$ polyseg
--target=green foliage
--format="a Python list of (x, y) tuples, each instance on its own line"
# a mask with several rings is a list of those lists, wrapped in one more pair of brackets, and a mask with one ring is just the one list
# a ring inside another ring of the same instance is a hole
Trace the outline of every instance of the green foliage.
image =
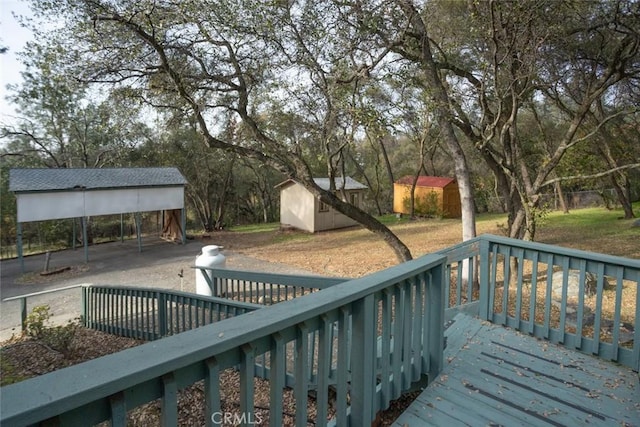
[(232, 227), (230, 230), (232, 231), (246, 233), (251, 233), (266, 232), (275, 231), (280, 228), (280, 223), (260, 223), (258, 224), (240, 225)]
[(386, 215), (378, 216), (377, 219), (383, 224), (388, 226), (403, 223), (409, 221), (408, 217), (396, 214), (388, 214)]
[[(415, 215), (433, 218), (443, 218), (445, 213), (440, 206), (438, 192), (432, 191), (422, 197), (416, 196), (414, 202), (414, 213)], [(410, 198), (406, 196), (403, 200), (403, 204), (406, 210), (409, 210), (410, 206)]]
[(45, 333), (46, 325), (49, 321), (52, 315), (50, 312), (50, 307), (47, 305), (43, 305), (34, 307), (31, 313), (27, 317), (26, 321), (25, 334), (33, 338), (39, 339), (43, 337)]
[(48, 305), (35, 306), (31, 313), (27, 316), (25, 332), (27, 336), (40, 341), (51, 348), (67, 356), (72, 350), (73, 340), (77, 331), (78, 325), (78, 321), (69, 321), (65, 326), (50, 326), (49, 323), (52, 314)]

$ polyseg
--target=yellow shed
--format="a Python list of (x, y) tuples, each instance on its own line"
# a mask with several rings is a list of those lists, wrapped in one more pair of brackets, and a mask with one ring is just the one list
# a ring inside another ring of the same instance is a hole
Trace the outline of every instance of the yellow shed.
[[(461, 206), (457, 182), (454, 178), (431, 176), (419, 176), (417, 180), (415, 191), (415, 196), (414, 213), (420, 215), (429, 215), (440, 216), (450, 218), (456, 218), (461, 217)], [(394, 183), (394, 196), (393, 209), (395, 213), (399, 213), (410, 214), (410, 193), (415, 176), (406, 176), (401, 178)]]

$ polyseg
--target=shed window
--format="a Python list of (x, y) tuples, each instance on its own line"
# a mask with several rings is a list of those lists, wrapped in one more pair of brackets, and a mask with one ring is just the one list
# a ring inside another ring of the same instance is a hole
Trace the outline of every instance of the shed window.
[(350, 203), (354, 206), (358, 207), (359, 203), (358, 202), (358, 195), (357, 193), (353, 193), (351, 194), (350, 195)]
[(328, 205), (322, 201), (319, 201), (319, 212), (328, 212), (329, 210), (329, 205)]

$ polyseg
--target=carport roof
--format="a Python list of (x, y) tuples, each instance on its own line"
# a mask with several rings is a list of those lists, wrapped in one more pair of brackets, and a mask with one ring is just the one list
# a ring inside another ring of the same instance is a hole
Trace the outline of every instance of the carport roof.
[(89, 190), (121, 188), (176, 186), (184, 186), (187, 182), (177, 168), (171, 167), (158, 167), (156, 168), (97, 168), (73, 169), (69, 168), (47, 169), (10, 169), (9, 190), (16, 193), (25, 192), (52, 191)]

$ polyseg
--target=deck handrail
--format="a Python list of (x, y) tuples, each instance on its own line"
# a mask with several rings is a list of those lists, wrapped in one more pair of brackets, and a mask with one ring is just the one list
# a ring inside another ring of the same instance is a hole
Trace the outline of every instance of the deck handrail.
[(259, 303), (264, 305), (268, 305), (297, 297), (342, 283), (351, 278), (331, 277), (301, 274), (301, 275), (258, 272), (216, 267), (193, 266), (210, 287), (212, 295), (238, 301)]
[(82, 292), (82, 320), (85, 327), (121, 336), (147, 340), (154, 340), (179, 333), (225, 319), (243, 314), (262, 308), (261, 305), (196, 294), (180, 291), (155, 288), (124, 286), (84, 285)]
[[(225, 369), (238, 366), (240, 373), (240, 413), (252, 419), (254, 363), (256, 355), (270, 354), (271, 424), (282, 425), (282, 390), (284, 386), (286, 347), (291, 342), (302, 357), (296, 358), (294, 393), (296, 404), (296, 425), (307, 425), (307, 389), (305, 372), (315, 368), (318, 381), (316, 425), (327, 425), (328, 389), (330, 380), (336, 379), (336, 425), (370, 425), (377, 413), (426, 375), (432, 381), (442, 369), (443, 341), (445, 256), (429, 255), (361, 278), (243, 315), (243, 322), (228, 319), (11, 385), (2, 388), (0, 421), (9, 425), (27, 425), (48, 420), (67, 426), (92, 424), (108, 420), (114, 425), (126, 425), (126, 411), (158, 397), (162, 400), (164, 425), (177, 425), (177, 389), (205, 378), (206, 415), (220, 412), (219, 373)], [(318, 332), (317, 354), (308, 354), (310, 333)], [(332, 378), (326, 355), (336, 351), (336, 377)], [(336, 339), (328, 331), (337, 329)], [(205, 416), (208, 426), (214, 421)]]
[(59, 288), (51, 289), (19, 295), (2, 299), (2, 302), (20, 301), (21, 330), (24, 331), (26, 330), (28, 313), (28, 299), (33, 297), (40, 296), (53, 293), (61, 292), (73, 289), (82, 288), (86, 284), (77, 284)]
[[(483, 235), (480, 241), (480, 301), (479, 316), (486, 320), (509, 327), (561, 345), (619, 363), (638, 371), (640, 367), (640, 260), (607, 255), (490, 235)], [(575, 297), (568, 296), (570, 276), (577, 277), (578, 290)], [(632, 308), (623, 313), (623, 300), (629, 300), (628, 295), (635, 299), (629, 304)], [(613, 301), (613, 311), (608, 311), (603, 302), (605, 298)]]

